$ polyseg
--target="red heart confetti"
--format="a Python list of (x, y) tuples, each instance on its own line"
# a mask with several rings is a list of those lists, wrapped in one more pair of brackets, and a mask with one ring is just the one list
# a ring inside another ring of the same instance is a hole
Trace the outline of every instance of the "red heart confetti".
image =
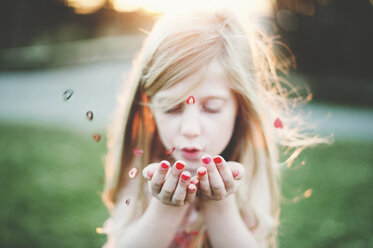
[(168, 155), (172, 155), (173, 151), (174, 153), (175, 147), (172, 147), (170, 150), (166, 151), (167, 156)]
[(127, 201), (125, 201), (126, 205), (129, 205), (130, 203), (130, 199), (129, 198), (125, 200)]
[(187, 100), (186, 101), (187, 104), (194, 104), (195, 102), (195, 98), (193, 96), (189, 96)]
[(134, 150), (134, 154), (138, 156), (142, 156), (143, 152), (143, 150), (139, 148), (135, 148)]
[(93, 137), (96, 142), (99, 142), (101, 139), (101, 135), (96, 133), (92, 135), (94, 136)]
[(278, 117), (274, 122), (274, 127), (277, 128), (283, 128), (283, 125), (280, 119)]
[(191, 233), (194, 235), (198, 235), (199, 233), (199, 231), (197, 230), (195, 230)]
[(138, 169), (135, 167), (133, 167), (129, 172), (129, 177), (132, 179), (136, 177), (138, 173)]
[(93, 112), (92, 111), (88, 111), (86, 114), (87, 119), (91, 121), (92, 119), (93, 121)]

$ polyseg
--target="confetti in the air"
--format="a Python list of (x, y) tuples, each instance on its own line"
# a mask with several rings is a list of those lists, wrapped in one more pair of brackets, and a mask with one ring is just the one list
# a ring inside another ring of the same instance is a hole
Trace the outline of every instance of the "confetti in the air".
[(104, 229), (100, 227), (97, 227), (96, 229), (96, 233), (101, 234), (105, 233), (104, 232)]
[(172, 155), (173, 151), (174, 153), (175, 147), (172, 147), (172, 148), (166, 151), (167, 156), (168, 155)]
[(138, 173), (138, 169), (135, 167), (133, 167), (129, 172), (129, 177), (132, 179), (136, 177)]
[(138, 156), (142, 156), (143, 152), (143, 150), (139, 148), (135, 148), (134, 150), (134, 154)]
[(66, 90), (63, 94), (63, 99), (64, 101), (68, 101), (71, 97), (73, 94), (74, 93), (72, 89), (70, 89)]
[(187, 104), (194, 104), (195, 102), (195, 98), (193, 96), (189, 96), (187, 100), (186, 101)]
[(125, 201), (126, 205), (129, 205), (130, 203), (130, 199), (129, 198), (125, 200), (127, 201)]
[(283, 128), (283, 125), (280, 119), (278, 117), (274, 122), (274, 127), (277, 128)]
[(101, 139), (101, 135), (96, 133), (92, 135), (94, 136), (93, 137), (96, 142), (99, 142)]
[(303, 194), (303, 195), (305, 198), (309, 198), (312, 194), (312, 189), (310, 189), (306, 190)]
[(87, 119), (91, 121), (92, 119), (93, 121), (93, 112), (92, 111), (88, 111), (86, 114)]

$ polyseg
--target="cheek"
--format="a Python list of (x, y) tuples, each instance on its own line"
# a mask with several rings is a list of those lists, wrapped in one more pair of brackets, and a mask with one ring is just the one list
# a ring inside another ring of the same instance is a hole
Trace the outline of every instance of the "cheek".
[(156, 123), (158, 132), (162, 143), (166, 148), (170, 146), (172, 143), (173, 138), (171, 138), (176, 136), (175, 129), (176, 131), (175, 123), (171, 120), (165, 116), (159, 116), (157, 117), (156, 118)]
[(219, 154), (225, 149), (229, 142), (232, 136), (233, 132), (235, 116), (231, 114), (226, 114), (228, 115), (221, 116), (224, 118), (219, 118), (219, 120), (215, 120), (215, 123), (220, 123), (217, 125), (218, 124), (212, 125), (216, 128), (210, 128), (209, 131), (209, 141), (211, 149), (211, 152), (215, 154)]

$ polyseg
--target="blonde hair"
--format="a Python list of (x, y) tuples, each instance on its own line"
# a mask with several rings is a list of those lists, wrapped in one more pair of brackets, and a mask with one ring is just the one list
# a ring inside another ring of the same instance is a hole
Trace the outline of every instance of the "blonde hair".
[[(133, 65), (133, 69), (119, 102), (115, 121), (108, 131), (108, 151), (105, 163), (106, 179), (102, 199), (110, 211), (115, 205), (121, 189), (127, 184), (129, 168), (139, 159), (139, 171), (156, 158), (166, 159), (165, 149), (160, 141), (149, 104), (151, 99), (157, 92), (171, 87), (194, 72), (206, 69), (214, 61), (218, 61), (225, 73), (231, 88), (239, 102), (239, 111), (237, 116), (235, 129), (230, 142), (222, 154), (225, 159), (240, 162), (247, 168), (247, 175), (244, 176), (236, 194), (237, 203), (243, 215), (248, 212), (253, 213), (256, 223), (250, 228), (254, 230), (260, 223), (270, 230), (266, 238), (273, 248), (277, 246), (276, 233), (278, 223), (280, 194), (279, 189), (279, 164), (278, 145), (294, 150), (285, 163), (290, 164), (305, 147), (327, 142), (327, 139), (315, 136), (308, 132), (309, 126), (292, 110), (298, 105), (310, 101), (310, 95), (305, 98), (299, 95), (297, 90), (278, 73), (287, 73), (291, 63), (289, 59), (277, 52), (274, 48), (279, 42), (261, 31), (248, 20), (241, 19), (229, 11), (214, 11), (212, 12), (196, 12), (175, 16), (165, 16), (158, 21), (147, 38)], [(145, 181), (142, 177), (139, 184), (140, 190), (131, 210), (134, 215), (142, 214), (147, 204), (143, 191)], [(252, 199), (267, 187), (270, 194), (270, 211), (264, 212)], [(199, 85), (196, 81), (190, 88), (174, 96), (170, 96), (166, 105), (171, 106), (186, 99), (189, 93)], [(135, 158), (133, 151), (136, 147), (141, 147), (144, 152), (142, 158)], [(281, 118), (284, 129), (275, 129), (273, 123), (275, 118)], [(202, 231), (196, 242), (196, 247), (201, 247), (206, 241)], [(129, 217), (121, 221), (124, 227), (130, 221)]]

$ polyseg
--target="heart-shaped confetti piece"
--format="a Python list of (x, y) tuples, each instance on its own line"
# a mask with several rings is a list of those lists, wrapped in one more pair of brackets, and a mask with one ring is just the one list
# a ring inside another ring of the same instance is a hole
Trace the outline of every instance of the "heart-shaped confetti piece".
[(189, 96), (187, 100), (186, 101), (187, 104), (194, 104), (195, 102), (195, 98), (193, 96)]
[(91, 121), (92, 119), (93, 121), (93, 112), (92, 111), (88, 111), (86, 114), (87, 119)]
[(168, 155), (172, 155), (173, 151), (174, 153), (175, 147), (172, 147), (172, 148), (166, 151), (167, 156)]
[(278, 117), (274, 122), (274, 127), (277, 128), (283, 128), (283, 125), (280, 119)]
[(92, 135), (94, 136), (93, 137), (96, 142), (99, 142), (101, 139), (101, 135), (96, 133)]
[(138, 173), (138, 169), (135, 167), (133, 167), (129, 172), (129, 177), (132, 179), (136, 177)]
[(143, 150), (139, 148), (135, 148), (134, 150), (134, 154), (138, 156), (142, 156), (143, 152)]

